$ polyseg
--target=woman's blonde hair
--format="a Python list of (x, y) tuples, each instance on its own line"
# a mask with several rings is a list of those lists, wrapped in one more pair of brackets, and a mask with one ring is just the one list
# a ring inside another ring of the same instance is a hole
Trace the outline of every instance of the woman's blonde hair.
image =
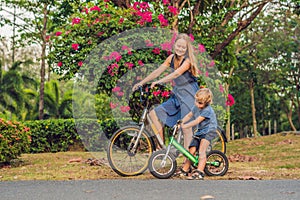
[(195, 99), (198, 101), (200, 101), (206, 104), (207, 105), (212, 103), (213, 99), (213, 95), (210, 89), (208, 88), (202, 88), (198, 90), (195, 95)]
[(194, 54), (194, 49), (192, 45), (191, 39), (190, 38), (187, 34), (183, 33), (180, 33), (176, 38), (174, 44), (175, 46), (175, 42), (176, 44), (177, 40), (182, 39), (186, 41), (187, 43), (187, 56), (189, 59), (191, 64), (191, 68), (190, 70), (193, 75), (193, 76), (197, 76), (198, 72), (197, 63), (197, 61)]

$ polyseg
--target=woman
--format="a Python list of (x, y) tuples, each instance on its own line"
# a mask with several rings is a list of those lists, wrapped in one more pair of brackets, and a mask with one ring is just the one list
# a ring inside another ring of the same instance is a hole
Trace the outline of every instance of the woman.
[[(198, 70), (196, 66), (196, 60), (193, 51), (193, 47), (191, 43), (190, 38), (187, 34), (179, 34), (176, 39), (173, 47), (174, 53), (169, 56), (164, 62), (164, 63), (151, 73), (144, 79), (138, 83), (134, 85), (133, 90), (158, 77), (166, 70), (170, 67), (173, 69), (173, 72), (157, 81), (152, 82), (151, 87), (153, 87), (157, 84), (167, 83), (173, 80), (175, 84), (172, 91), (174, 95), (165, 102), (160, 105), (154, 109), (149, 114), (162, 139), (163, 139), (163, 127), (162, 123), (170, 127), (172, 127), (177, 121), (190, 112), (194, 104), (194, 96), (199, 89), (198, 83), (196, 78)], [(184, 130), (184, 147), (187, 149), (192, 137), (192, 128)]]

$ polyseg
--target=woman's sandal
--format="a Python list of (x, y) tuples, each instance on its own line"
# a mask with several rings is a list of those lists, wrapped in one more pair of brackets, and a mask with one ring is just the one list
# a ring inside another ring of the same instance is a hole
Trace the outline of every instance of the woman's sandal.
[(204, 178), (204, 173), (196, 169), (192, 174), (192, 175), (187, 177), (187, 180), (203, 180)]

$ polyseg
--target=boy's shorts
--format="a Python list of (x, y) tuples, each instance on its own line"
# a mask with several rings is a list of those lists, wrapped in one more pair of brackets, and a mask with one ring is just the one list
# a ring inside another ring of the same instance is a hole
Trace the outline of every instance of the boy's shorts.
[(216, 132), (208, 132), (207, 134), (203, 134), (197, 135), (197, 133), (195, 133), (191, 142), (189, 146), (189, 148), (192, 147), (196, 147), (197, 150), (199, 150), (200, 143), (201, 139), (205, 139), (209, 141), (211, 143), (212, 140), (217, 136)]

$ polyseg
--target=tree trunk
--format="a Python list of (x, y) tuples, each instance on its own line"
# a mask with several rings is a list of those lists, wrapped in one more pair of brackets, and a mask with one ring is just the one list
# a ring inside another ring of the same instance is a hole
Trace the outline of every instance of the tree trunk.
[(292, 130), (293, 131), (297, 131), (293, 123), (292, 119), (292, 115), (293, 111), (292, 113), (293, 107), (293, 101), (292, 104), (288, 112), (287, 113), (287, 117)]
[(256, 112), (255, 105), (254, 90), (254, 85), (253, 80), (251, 80), (250, 87), (251, 104), (252, 115), (253, 127), (253, 134), (255, 138), (258, 134), (257, 129)]
[(41, 79), (40, 87), (39, 106), (39, 118), (40, 120), (44, 118), (44, 90), (45, 76), (46, 54), (46, 42), (47, 24), (48, 16), (47, 3), (44, 3), (43, 13), (44, 13), (43, 23), (42, 36), (41, 34), (42, 40), (42, 44), (41, 63), (40, 77)]
[(226, 136), (228, 140), (231, 140), (230, 127), (230, 108), (228, 105), (226, 108), (226, 112), (228, 116), (227, 118), (226, 127)]

